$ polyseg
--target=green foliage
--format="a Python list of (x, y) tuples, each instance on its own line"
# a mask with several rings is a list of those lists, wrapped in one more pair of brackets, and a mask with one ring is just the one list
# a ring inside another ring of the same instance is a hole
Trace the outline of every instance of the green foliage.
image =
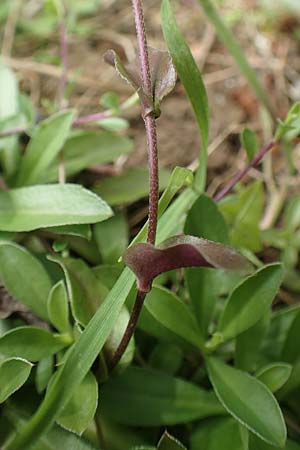
[[(162, 0), (162, 29), (170, 54), (150, 48), (151, 96), (144, 94), (139, 58), (124, 65), (115, 53), (110, 53), (113, 64), (138, 92), (122, 103), (115, 92), (104, 92), (99, 103), (106, 109), (101, 120), (91, 119), (94, 128), (80, 129), (76, 110), (58, 110), (55, 102), (45, 99), (48, 111), (57, 112), (42, 120), (29, 98), (20, 93), (16, 75), (5, 65), (0, 65), (0, 154), (1, 177), (0, 208), (0, 446), (2, 450), (101, 450), (259, 450), (276, 449), (295, 450), (299, 449), (300, 325), (299, 304), (287, 307), (284, 302), (296, 301), (299, 292), (300, 206), (297, 192), (277, 211), (272, 226), (262, 230), (274, 190), (266, 185), (267, 171), (255, 181), (236, 184), (232, 193), (217, 204), (205, 191), (209, 129), (208, 101), (201, 74), (190, 49), (179, 29), (169, 0)], [(172, 61), (195, 114), (202, 142), (196, 174), (183, 167), (160, 170), (160, 191), (156, 248), (146, 243), (148, 222), (141, 226), (149, 192), (148, 167), (123, 168), (123, 159), (135, 149), (128, 130), (131, 122), (122, 114), (140, 98), (144, 117), (150, 114), (159, 118), (162, 98), (175, 86), (176, 76)], [(34, 34), (41, 49), (63, 20), (69, 33), (91, 35), (94, 24), (91, 18), (83, 25), (79, 19), (92, 14), (101, 6), (97, 0), (48, 0), (27, 19), (22, 6), (16, 28), (16, 39)], [(231, 53), (263, 104), (269, 107), (269, 100), (239, 45), (209, 0), (199, 0), (219, 37)], [(135, 276), (126, 264), (126, 257), (138, 248), (135, 272), (159, 274), (146, 297), (135, 329), (130, 318), (136, 294)], [(298, 102), (278, 124), (274, 140), (285, 148), (299, 137), (300, 110)], [(250, 128), (244, 128), (240, 138), (249, 162), (258, 153), (258, 137)], [(114, 355), (127, 330), (134, 332), (118, 364), (113, 368)], [(10, 14), (10, 3), (4, 0), (0, 6), (0, 23)], [(140, 249), (145, 247), (159, 256), (152, 265)], [(15, 127), (26, 128), (25, 135), (4, 133)], [(162, 433), (167, 425), (172, 433)]]

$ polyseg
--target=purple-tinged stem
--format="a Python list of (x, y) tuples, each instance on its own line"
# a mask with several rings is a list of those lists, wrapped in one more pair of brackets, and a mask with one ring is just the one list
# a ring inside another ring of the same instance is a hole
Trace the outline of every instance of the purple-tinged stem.
[(13, 128), (6, 130), (4, 130), (0, 132), (0, 137), (5, 137), (13, 135), (25, 133), (28, 129), (24, 127), (15, 127), (17, 128)]
[(276, 141), (273, 140), (267, 144), (259, 150), (255, 156), (248, 165), (245, 166), (245, 168), (235, 174), (233, 178), (214, 196), (214, 201), (219, 201), (224, 198), (239, 181), (248, 173), (250, 169), (254, 167), (261, 161), (265, 154), (271, 150), (276, 144)]
[(112, 111), (108, 110), (106, 111), (105, 111), (88, 115), (79, 117), (73, 121), (73, 126), (78, 126), (80, 125), (98, 121), (110, 116)]
[[(155, 246), (157, 224), (159, 191), (158, 170), (158, 160), (157, 141), (156, 124), (154, 114), (142, 111), (142, 115), (144, 120), (147, 139), (148, 165), (149, 169), (149, 206), (148, 221), (147, 242)], [(138, 50), (143, 91), (148, 97), (152, 97), (152, 91), (151, 76), (149, 58), (143, 11), (142, 0), (132, 0), (136, 29), (138, 46)], [(135, 301), (127, 327), (119, 345), (111, 361), (111, 368), (115, 367), (122, 357), (134, 332), (144, 301), (146, 294), (138, 290)]]

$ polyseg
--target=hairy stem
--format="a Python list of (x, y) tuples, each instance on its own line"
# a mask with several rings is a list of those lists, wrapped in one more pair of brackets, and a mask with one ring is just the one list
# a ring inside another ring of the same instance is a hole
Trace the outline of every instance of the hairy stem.
[(214, 196), (214, 201), (219, 201), (224, 198), (239, 181), (248, 173), (250, 169), (254, 167), (261, 161), (265, 154), (271, 150), (276, 145), (276, 141), (273, 140), (267, 144), (259, 150), (249, 164), (246, 165), (245, 168), (235, 174), (233, 178)]
[[(145, 127), (147, 139), (148, 164), (149, 170), (149, 209), (148, 218), (149, 216), (147, 235), (147, 242), (154, 245), (156, 237), (158, 210), (159, 187), (158, 174), (158, 160), (157, 141), (156, 124), (154, 114), (142, 111)], [(138, 46), (138, 50), (143, 91), (147, 96), (152, 97), (152, 91), (151, 76), (149, 58), (143, 11), (142, 0), (132, 0), (136, 29)], [(146, 294), (138, 290), (135, 301), (127, 327), (120, 343), (112, 359), (111, 366), (112, 368), (116, 366), (122, 357), (134, 332), (144, 301)]]

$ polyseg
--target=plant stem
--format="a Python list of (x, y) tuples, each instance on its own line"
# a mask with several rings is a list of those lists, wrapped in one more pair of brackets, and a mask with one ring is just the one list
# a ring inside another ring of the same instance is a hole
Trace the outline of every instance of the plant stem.
[(134, 305), (131, 314), (127, 327), (118, 347), (114, 354), (110, 363), (110, 368), (113, 369), (118, 363), (122, 357), (125, 352), (134, 332), (144, 301), (146, 293), (137, 290), (137, 293)]
[[(158, 157), (157, 144), (156, 121), (153, 113), (146, 114), (143, 109), (142, 114), (144, 121), (147, 139), (148, 164), (149, 170), (149, 208), (148, 219), (147, 242), (154, 245), (156, 237), (158, 210), (159, 187), (158, 174)], [(152, 91), (151, 76), (149, 58), (143, 11), (142, 0), (132, 0), (136, 29), (138, 46), (138, 50), (143, 91), (147, 96), (152, 97)], [(111, 368), (115, 367), (122, 357), (134, 332), (146, 295), (144, 292), (138, 291), (136, 297), (135, 301), (127, 327), (120, 343), (112, 359)]]
[(266, 153), (273, 149), (277, 142), (273, 140), (267, 144), (259, 150), (249, 164), (247, 164), (245, 168), (235, 174), (233, 178), (214, 196), (214, 201), (219, 201), (224, 198), (239, 181), (248, 173), (250, 169), (256, 166), (262, 159)]

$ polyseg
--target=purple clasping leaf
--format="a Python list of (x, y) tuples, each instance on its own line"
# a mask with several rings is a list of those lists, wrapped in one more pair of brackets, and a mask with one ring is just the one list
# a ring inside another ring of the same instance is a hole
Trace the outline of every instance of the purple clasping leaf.
[(252, 271), (252, 266), (250, 262), (233, 248), (223, 244), (205, 239), (187, 235), (180, 235), (169, 238), (157, 247), (147, 243), (142, 243), (134, 245), (128, 248), (124, 256), (124, 263), (136, 274), (138, 289), (143, 292), (149, 292), (154, 278), (162, 273), (175, 269), (190, 267), (208, 267), (239, 271), (248, 273)]
[(104, 56), (105, 61), (116, 69), (118, 75), (126, 81), (137, 91), (141, 101), (145, 115), (154, 112), (156, 119), (160, 114), (160, 103), (163, 98), (173, 90), (176, 82), (176, 73), (170, 56), (168, 52), (148, 47), (151, 74), (152, 92), (152, 97), (150, 97), (142, 90), (142, 82), (140, 72), (139, 60), (137, 55), (132, 61), (125, 64), (122, 63), (119, 57), (114, 50), (108, 50)]

